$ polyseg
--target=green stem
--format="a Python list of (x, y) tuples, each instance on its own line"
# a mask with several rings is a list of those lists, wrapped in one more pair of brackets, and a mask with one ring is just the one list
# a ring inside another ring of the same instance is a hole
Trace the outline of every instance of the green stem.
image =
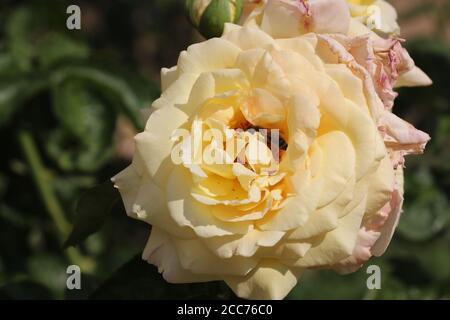
[[(55, 224), (59, 238), (62, 244), (71, 231), (71, 226), (66, 219), (61, 206), (51, 186), (50, 180), (45, 168), (42, 163), (35, 143), (31, 134), (23, 130), (19, 132), (19, 141), (26, 159), (31, 170), (33, 178), (39, 193), (44, 203), (48, 213)], [(84, 265), (84, 270), (89, 272), (92, 268), (92, 262), (84, 259), (80, 252), (75, 248), (70, 248), (65, 251), (67, 257), (71, 263), (76, 264), (83, 268)]]

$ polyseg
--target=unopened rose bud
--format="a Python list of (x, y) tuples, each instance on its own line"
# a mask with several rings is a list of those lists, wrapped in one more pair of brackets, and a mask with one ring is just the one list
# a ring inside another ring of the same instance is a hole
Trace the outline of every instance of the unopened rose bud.
[(223, 34), (224, 23), (237, 23), (239, 20), (242, 12), (243, 0), (186, 0), (186, 10), (190, 21), (205, 38), (219, 37)]

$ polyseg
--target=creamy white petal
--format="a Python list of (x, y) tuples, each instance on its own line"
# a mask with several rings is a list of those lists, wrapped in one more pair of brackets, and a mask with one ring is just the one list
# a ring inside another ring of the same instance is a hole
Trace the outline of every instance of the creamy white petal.
[(246, 257), (253, 257), (260, 247), (274, 247), (281, 239), (285, 233), (281, 231), (261, 231), (254, 229), (245, 235), (240, 235), (216, 237), (210, 238), (203, 242), (204, 244), (217, 255), (223, 258), (229, 258), (235, 255)]
[(263, 260), (247, 277), (226, 277), (225, 281), (235, 293), (235, 294), (241, 298), (252, 299), (261, 299), (265, 300), (269, 299), (276, 300), (282, 300), (297, 283), (297, 279), (301, 276), (302, 270), (297, 268), (290, 268), (275, 261), (269, 260)]
[(181, 265), (174, 245), (173, 244), (171, 236), (157, 228), (153, 227), (147, 243), (142, 255), (142, 259), (156, 266), (167, 282), (172, 283), (189, 283), (213, 281), (220, 280), (221, 276), (219, 275), (201, 274), (195, 274), (188, 270), (184, 269)]
[(186, 240), (174, 239), (173, 241), (177, 250), (179, 260), (183, 268), (197, 274), (220, 274), (222, 277), (227, 276), (244, 276), (253, 270), (258, 262), (255, 258), (239, 256), (233, 256), (229, 258), (223, 258), (213, 254), (199, 239), (191, 240)]
[(395, 173), (397, 186), (395, 191), (391, 200), (391, 206), (392, 210), (387, 220), (379, 232), (381, 233), (380, 237), (371, 250), (372, 254), (376, 256), (381, 256), (386, 250), (393, 236), (395, 230), (399, 222), (400, 216), (402, 212), (403, 198), (403, 183), (404, 185), (403, 176), (403, 168), (399, 166)]

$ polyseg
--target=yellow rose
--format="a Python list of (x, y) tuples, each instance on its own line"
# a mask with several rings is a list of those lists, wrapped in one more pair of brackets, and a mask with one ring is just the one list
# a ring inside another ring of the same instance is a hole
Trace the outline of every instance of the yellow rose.
[[(350, 55), (339, 42), (331, 37), (312, 34), (286, 39), (275, 39), (257, 28), (227, 24), (223, 36), (193, 45), (180, 54), (177, 66), (162, 70), (162, 95), (154, 104), (144, 132), (136, 136), (136, 150), (132, 165), (112, 179), (122, 196), (128, 215), (153, 225), (151, 234), (142, 257), (156, 266), (169, 283), (182, 283), (224, 280), (239, 297), (258, 299), (283, 299), (296, 284), (303, 271), (309, 268), (333, 268), (346, 272), (374, 254), (381, 254), (388, 244), (400, 212), (402, 195), (401, 166), (393, 167), (391, 158), (395, 155), (391, 146), (423, 147), (425, 142), (412, 139), (419, 137), (426, 142), (429, 136), (413, 131), (397, 118), (381, 115), (385, 123), (397, 123), (397, 130), (389, 131), (392, 126), (381, 132), (373, 120), (374, 113), (382, 102), (376, 95), (369, 76), (355, 61), (346, 61)], [(260, 138), (260, 133), (249, 129), (279, 130), (280, 136), (276, 145)], [(248, 161), (250, 142), (238, 143), (254, 136), (262, 156), (255, 161)], [(220, 136), (211, 135), (196, 143), (194, 134), (209, 129)], [(213, 163), (196, 156), (205, 154), (228, 161)], [(223, 148), (225, 142), (234, 143), (233, 153)], [(185, 133), (181, 142), (173, 137), (180, 131)], [(388, 151), (384, 143), (388, 136), (391, 143)], [(411, 150), (399, 147), (406, 155)]]

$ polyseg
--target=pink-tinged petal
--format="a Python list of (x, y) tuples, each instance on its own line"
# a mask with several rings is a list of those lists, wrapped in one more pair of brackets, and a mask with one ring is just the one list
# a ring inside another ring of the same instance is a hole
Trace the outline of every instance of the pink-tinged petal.
[[(330, 63), (343, 63), (347, 65), (353, 73), (363, 81), (365, 94), (370, 111), (372, 116), (376, 121), (385, 111), (383, 103), (377, 93), (372, 74), (373, 70), (370, 60), (374, 59), (374, 57), (371, 53), (371, 45), (367, 36), (351, 38), (341, 35), (318, 35), (318, 38), (331, 53), (337, 61), (330, 61)], [(353, 47), (353, 52), (348, 51)], [(359, 62), (354, 56), (358, 57)]]
[(243, 25), (247, 22), (245, 21), (252, 19), (252, 18), (261, 14), (267, 1), (268, 0), (244, 0), (242, 13), (240, 18), (239, 25)]
[(249, 19), (244, 25), (248, 25), (256, 21), (262, 30), (275, 38), (290, 38), (298, 36), (302, 34), (310, 32), (311, 18), (309, 10), (309, 6), (305, 5), (303, 1), (281, 0), (267, 0), (261, 9), (250, 15)]
[(344, 0), (263, 0), (259, 1), (255, 0), (249, 0), (244, 6), (243, 19), (241, 19), (244, 25), (260, 25), (261, 29), (275, 38), (287, 38), (299, 36), (310, 32), (319, 33), (337, 33), (346, 34), (349, 28), (351, 19), (347, 4)]
[(368, 260), (372, 257), (371, 249), (380, 237), (380, 233), (376, 231), (371, 230), (367, 230), (363, 226), (359, 231), (357, 241), (355, 247), (351, 256), (343, 260), (338, 264), (333, 267), (338, 273), (343, 274), (347, 274), (352, 273), (356, 271)]
[[(391, 205), (391, 201), (390, 201), (384, 205), (382, 209), (378, 211), (375, 215), (366, 221), (364, 223), (364, 227), (371, 230), (377, 230), (381, 228), (387, 220), (390, 214), (393, 210), (393, 209)], [(397, 191), (393, 190), (392, 196)]]
[(390, 157), (394, 168), (395, 169), (398, 167), (404, 167), (405, 165), (405, 160), (404, 153), (400, 151), (389, 150)]
[(410, 56), (406, 49), (403, 48), (402, 43), (404, 40), (397, 38), (391, 38), (387, 39), (378, 39), (373, 41), (373, 45), (375, 53), (379, 55), (382, 60), (386, 68), (390, 69), (389, 71), (395, 79), (400, 75), (413, 69), (414, 65), (414, 62)]
[(398, 94), (394, 91), (394, 87), (401, 75), (408, 72), (414, 68), (414, 62), (411, 58), (406, 50), (401, 45), (402, 41), (397, 38), (384, 39), (380, 38), (373, 39), (370, 35), (362, 35), (364, 36), (352, 37), (334, 36), (348, 51), (354, 58), (358, 64), (364, 67), (371, 76), (376, 92), (382, 101), (386, 109), (391, 110), (394, 104), (394, 101)]
[(373, 256), (381, 256), (386, 250), (391, 240), (399, 221), (402, 210), (403, 200), (403, 168), (399, 167), (395, 170), (394, 185), (391, 199), (380, 209), (378, 213), (369, 219), (363, 221), (352, 255), (341, 261), (332, 267), (340, 274), (348, 274), (356, 271), (367, 261)]
[(403, 155), (412, 154), (419, 154), (423, 153), (425, 147), (430, 138), (428, 134), (417, 129), (407, 122), (390, 112), (385, 112), (380, 118), (379, 123), (380, 129), (385, 135), (385, 140), (386, 146), (394, 151), (400, 151)]
[(413, 69), (405, 73), (399, 77), (399, 79), (396, 84), (396, 87), (411, 87), (424, 86), (428, 86), (432, 85), (432, 81), (420, 68), (416, 67), (413, 68)]
[(312, 28), (315, 33), (339, 33), (346, 34), (348, 31), (350, 23), (350, 13), (347, 5), (344, 1), (338, 0), (319, 0), (315, 1), (310, 1), (310, 10), (312, 18)]
[[(402, 212), (404, 187), (403, 172), (403, 167), (398, 167), (396, 171), (396, 184), (391, 201), (390, 200), (389, 206), (390, 212), (387, 219), (383, 225), (378, 231), (380, 232), (380, 237), (371, 249), (371, 253), (375, 256), (381, 256), (386, 250), (392, 238), (399, 221)], [(384, 208), (387, 209), (388, 207)]]
[(406, 50), (402, 47), (400, 39), (394, 38), (386, 39), (375, 40), (373, 43), (374, 53), (376, 57), (375, 64), (376, 62), (376, 72), (374, 75), (378, 93), (386, 108), (390, 110), (394, 106), (394, 101), (398, 94), (393, 90), (395, 85), (398, 80), (399, 76), (411, 70), (414, 66), (414, 62), (411, 58)]

